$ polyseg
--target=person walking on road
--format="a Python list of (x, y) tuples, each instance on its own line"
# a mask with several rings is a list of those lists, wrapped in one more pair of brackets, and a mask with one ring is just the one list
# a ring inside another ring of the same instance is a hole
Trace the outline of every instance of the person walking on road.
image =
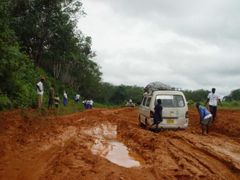
[(154, 124), (152, 125), (156, 125), (156, 129), (158, 129), (158, 125), (161, 121), (162, 123), (162, 108), (163, 110), (161, 103), (161, 99), (157, 99), (157, 103), (154, 108)]
[(206, 107), (200, 105), (200, 103), (196, 103), (196, 107), (198, 111), (200, 119), (200, 123), (202, 127), (202, 133), (203, 135), (207, 135), (209, 131), (209, 127), (211, 126), (212, 122), (212, 117), (213, 117), (211, 113), (208, 111)]
[(215, 88), (212, 88), (212, 90), (208, 95), (206, 103), (206, 107), (208, 103), (209, 107), (209, 109), (213, 117), (213, 122), (215, 121), (217, 112), (217, 108), (218, 102), (221, 106), (221, 102), (219, 96), (215, 94), (216, 90)]
[(49, 96), (48, 105), (48, 109), (53, 108), (55, 96), (55, 92), (54, 87), (52, 84), (49, 90)]
[(36, 84), (37, 90), (38, 100), (37, 98), (38, 104), (38, 108), (41, 108), (42, 106), (43, 101), (44, 87), (43, 83), (45, 80), (45, 78), (43, 77), (41, 77), (39, 82)]

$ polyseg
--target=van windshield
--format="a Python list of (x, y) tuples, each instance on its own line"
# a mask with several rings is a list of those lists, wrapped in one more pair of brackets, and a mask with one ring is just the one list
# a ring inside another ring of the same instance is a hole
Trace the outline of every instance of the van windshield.
[(184, 107), (185, 105), (185, 103), (182, 95), (157, 95), (156, 97), (155, 104), (157, 103), (157, 99), (161, 99), (162, 105), (164, 107)]

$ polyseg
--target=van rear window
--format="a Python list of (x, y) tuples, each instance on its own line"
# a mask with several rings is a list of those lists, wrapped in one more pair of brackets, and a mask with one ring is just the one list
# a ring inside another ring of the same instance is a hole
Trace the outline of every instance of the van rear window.
[(157, 103), (157, 99), (161, 99), (162, 105), (164, 107), (184, 107), (185, 105), (185, 103), (182, 95), (157, 95), (156, 97), (155, 104)]

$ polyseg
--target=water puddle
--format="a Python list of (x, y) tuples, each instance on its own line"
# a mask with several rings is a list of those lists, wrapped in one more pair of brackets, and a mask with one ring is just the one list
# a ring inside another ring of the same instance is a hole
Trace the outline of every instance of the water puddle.
[(138, 155), (131, 152), (129, 150), (125, 145), (117, 140), (117, 127), (116, 125), (108, 124), (102, 124), (101, 126), (95, 127), (90, 129), (84, 130), (85, 134), (89, 135), (95, 138), (95, 141), (91, 148), (92, 153), (96, 155), (98, 155), (105, 158), (111, 162), (120, 166), (128, 168), (141, 166), (141, 162), (143, 162), (139, 156)]
[(111, 149), (105, 157), (110, 161), (121, 166), (129, 168), (132, 167), (139, 167), (141, 165), (139, 161), (135, 160), (133, 156), (132, 158), (129, 153), (128, 149), (123, 143), (115, 141), (110, 141)]

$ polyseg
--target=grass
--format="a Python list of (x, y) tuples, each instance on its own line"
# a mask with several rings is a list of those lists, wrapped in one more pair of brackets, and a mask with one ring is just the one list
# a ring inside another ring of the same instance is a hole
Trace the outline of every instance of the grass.
[[(61, 115), (59, 116), (71, 114), (84, 111), (85, 109), (81, 101), (78, 103), (74, 102), (76, 101), (70, 100), (67, 105), (68, 106), (65, 106), (61, 103), (60, 103), (58, 108), (54, 107), (53, 108), (49, 110), (47, 107), (47, 102), (44, 103), (44, 107), (42, 109), (38, 110), (38, 114), (41, 114), (42, 116), (57, 115)], [(115, 108), (119, 108), (122, 106), (118, 105), (104, 104), (98, 103), (94, 103), (94, 108), (106, 108), (110, 109)]]
[(240, 110), (240, 101), (232, 101), (230, 102), (222, 102), (222, 106), (219, 106), (220, 108), (225, 109), (235, 109)]

